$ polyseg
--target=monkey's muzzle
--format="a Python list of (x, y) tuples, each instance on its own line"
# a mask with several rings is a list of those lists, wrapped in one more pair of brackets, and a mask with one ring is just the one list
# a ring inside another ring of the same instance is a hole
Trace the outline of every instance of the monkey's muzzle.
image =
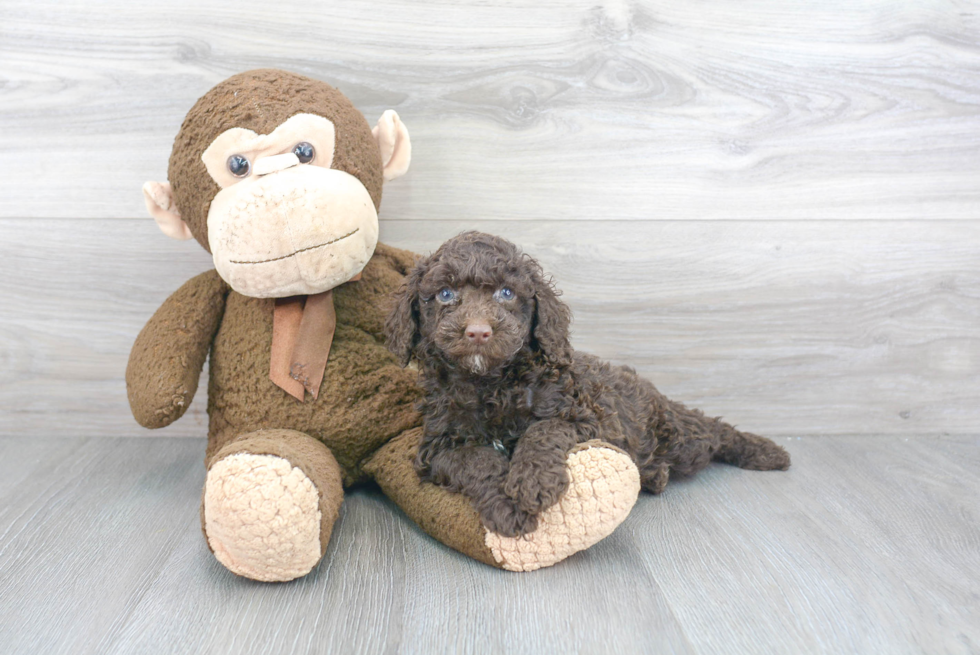
[(342, 171), (316, 166), (290, 166), (261, 175), (257, 175), (220, 191), (211, 203), (208, 215), (209, 243), (218, 273), (235, 291), (251, 297), (283, 297), (324, 292), (345, 282), (362, 270), (374, 252), (378, 236), (378, 219), (374, 204), (366, 188), (356, 177)]

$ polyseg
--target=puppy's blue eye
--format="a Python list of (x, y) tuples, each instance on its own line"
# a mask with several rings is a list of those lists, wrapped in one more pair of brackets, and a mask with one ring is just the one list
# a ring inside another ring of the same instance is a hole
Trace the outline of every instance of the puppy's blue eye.
[(514, 298), (515, 294), (513, 290), (508, 287), (504, 287), (499, 290), (498, 295), (501, 300), (510, 300)]
[(444, 288), (439, 291), (437, 295), (439, 300), (445, 303), (451, 302), (455, 299), (456, 295), (452, 289), (448, 288)]

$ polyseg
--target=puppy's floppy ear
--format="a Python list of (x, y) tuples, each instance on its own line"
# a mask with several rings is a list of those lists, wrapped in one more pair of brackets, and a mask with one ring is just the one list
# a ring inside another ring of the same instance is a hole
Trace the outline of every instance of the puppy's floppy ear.
[(422, 259), (417, 262), (393, 297), (393, 306), (386, 320), (384, 328), (387, 348), (397, 357), (402, 367), (407, 366), (419, 341), (419, 285), (427, 267), (428, 259)]
[(533, 339), (532, 345), (542, 352), (549, 360), (559, 365), (571, 365), (573, 351), (569, 340), (569, 328), (571, 320), (571, 312), (567, 305), (557, 298), (561, 293), (555, 289), (551, 280), (545, 279), (541, 271), (535, 271), (532, 277), (535, 289), (535, 312), (532, 330)]

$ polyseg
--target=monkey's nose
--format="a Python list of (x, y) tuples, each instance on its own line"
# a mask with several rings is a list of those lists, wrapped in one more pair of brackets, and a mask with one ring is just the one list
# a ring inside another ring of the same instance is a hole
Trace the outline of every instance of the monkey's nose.
[(265, 175), (292, 167), (300, 163), (296, 154), (291, 152), (270, 156), (260, 158), (255, 161), (253, 170), (255, 175)]
[(467, 326), (465, 333), (467, 340), (474, 344), (480, 345), (485, 344), (491, 339), (493, 332), (491, 328), (488, 324), (471, 324)]

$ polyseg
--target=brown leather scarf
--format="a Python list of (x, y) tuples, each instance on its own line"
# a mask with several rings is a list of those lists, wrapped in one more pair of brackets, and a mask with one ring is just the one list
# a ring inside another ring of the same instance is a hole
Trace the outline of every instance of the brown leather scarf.
[[(278, 386), (301, 402), (305, 400), (304, 392), (309, 392), (315, 400), (318, 395), (336, 328), (336, 317), (332, 289), (318, 294), (275, 299), (274, 315), (269, 377)], [(349, 281), (360, 280), (359, 274)]]

